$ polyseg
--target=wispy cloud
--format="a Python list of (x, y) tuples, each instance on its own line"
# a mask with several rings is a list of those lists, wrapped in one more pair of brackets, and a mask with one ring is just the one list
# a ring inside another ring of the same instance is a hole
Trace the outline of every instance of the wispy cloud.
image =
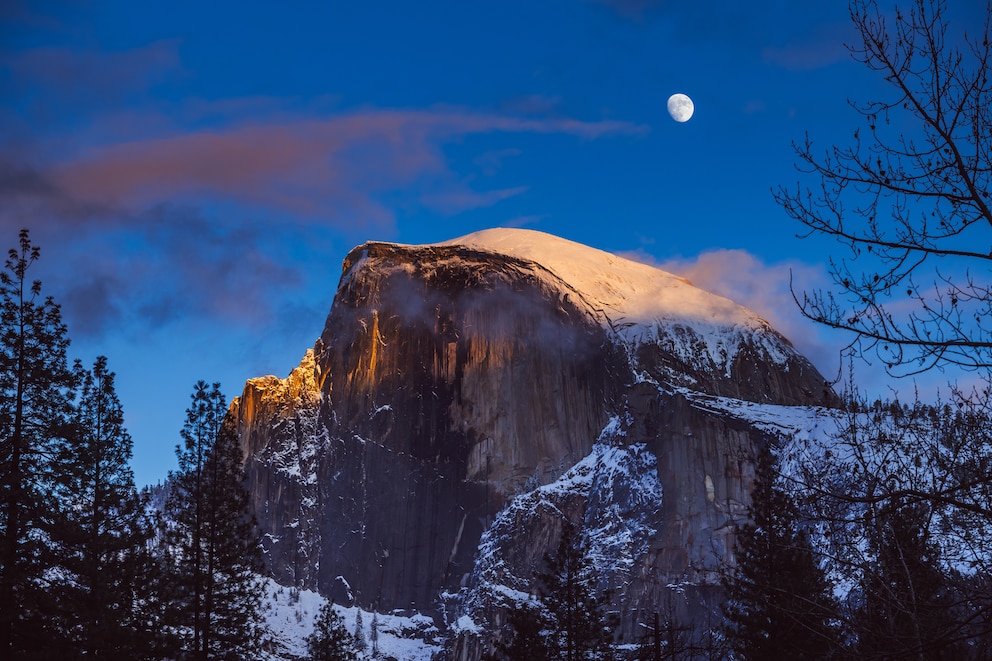
[[(67, 161), (52, 164), (49, 175), (55, 186), (73, 199), (95, 206), (120, 206), (134, 211), (158, 200), (188, 200), (205, 196), (248, 204), (295, 215), (353, 223), (357, 220), (387, 221), (374, 199), (379, 193), (411, 185), (425, 176), (446, 177), (450, 171), (441, 145), (471, 134), (505, 132), (570, 134), (585, 139), (643, 132), (643, 127), (616, 121), (589, 122), (570, 119), (537, 119), (442, 109), (430, 110), (370, 110), (321, 118), (305, 118), (274, 123), (248, 122), (212, 130), (178, 132), (171, 135), (93, 147)], [(499, 192), (476, 192), (474, 204), (490, 204), (506, 196)], [(471, 197), (458, 189), (464, 204)]]
[(645, 253), (631, 253), (626, 256), (652, 265), (683, 277), (702, 289), (729, 298), (755, 312), (785, 336), (829, 378), (835, 377), (838, 368), (839, 352), (843, 347), (842, 338), (832, 337), (828, 339), (815, 324), (802, 316), (793, 298), (790, 282), (798, 291), (823, 286), (827, 281), (826, 271), (820, 266), (793, 261), (768, 264), (745, 250), (715, 250), (705, 252), (693, 258), (674, 259), (658, 262)]
[[(292, 292), (313, 283), (311, 270), (332, 236), (362, 238), (394, 235), (397, 213), (425, 211), (448, 216), (495, 205), (528, 189), (528, 181), (508, 177), (504, 162), (522, 155), (512, 140), (494, 149), (490, 140), (477, 157), (453, 161), (448, 149), (472, 136), (499, 134), (566, 135), (581, 141), (646, 133), (646, 127), (622, 121), (588, 121), (562, 115), (554, 98), (527, 97), (514, 106), (484, 109), (449, 106), (411, 108), (345, 107), (332, 95), (304, 99), (269, 96), (206, 98), (174, 95), (195, 73), (184, 69), (182, 40), (172, 39), (115, 51), (56, 46), (15, 50), (12, 41), (0, 42), (0, 212), (0, 236), (12, 241), (21, 227), (29, 227), (45, 253), (44, 266), (62, 285), (59, 297), (75, 334), (94, 338), (117, 328), (139, 334), (189, 317), (257, 329), (279, 323), (277, 310), (293, 305)], [(36, 19), (23, 2), (0, 16), (4, 30)]]
[(147, 88), (167, 72), (180, 68), (179, 40), (164, 40), (135, 49), (115, 52), (49, 47), (22, 51), (7, 58), (6, 64), (18, 77), (31, 81), (34, 85), (56, 87), (63, 92), (70, 90), (77, 93), (85, 89), (88, 93), (102, 95)]
[(178, 100), (165, 107), (142, 97), (158, 82), (182, 71), (179, 41), (164, 41), (124, 52), (89, 52), (51, 48), (4, 55), (0, 61), (3, 89), (20, 91), (19, 103), (3, 105), (3, 117), (11, 119), (0, 131), (0, 230), (10, 238), (27, 225), (61, 269), (78, 275), (65, 277), (64, 306), (78, 333), (98, 335), (113, 327), (157, 328), (185, 315), (222, 319), (249, 326), (273, 322), (274, 306), (285, 306), (283, 298), (265, 294), (298, 287), (305, 278), (294, 251), (305, 250), (330, 229), (365, 238), (371, 229), (384, 237), (392, 233), (397, 205), (449, 215), (491, 206), (527, 190), (527, 182), (487, 186), (488, 178), (501, 171), (504, 160), (522, 153), (513, 146), (481, 153), (472, 165), (474, 172), (457, 171), (445, 149), (469, 136), (498, 133), (569, 135), (581, 141), (647, 132), (645, 127), (621, 121), (585, 121), (573, 118), (443, 106), (416, 109), (364, 108), (341, 109), (333, 97), (301, 101), (271, 97)]
[(792, 70), (804, 71), (828, 65), (847, 56), (845, 45), (854, 35), (851, 24), (833, 22), (831, 3), (784, 3), (779, 0), (752, 0), (746, 3), (730, 0), (702, 3), (684, 2), (673, 0), (594, 0), (599, 4), (606, 6), (622, 19), (641, 23), (646, 22), (667, 24), (676, 38), (688, 43), (711, 43), (732, 44), (763, 55), (766, 62)]
[(829, 278), (824, 264), (813, 264), (792, 260), (768, 264), (744, 250), (715, 250), (705, 252), (693, 258), (681, 258), (658, 262), (644, 252), (629, 253), (626, 257), (641, 261), (686, 278), (702, 289), (727, 297), (757, 313), (791, 341), (798, 351), (809, 359), (828, 380), (841, 379), (835, 386), (839, 390), (846, 388), (849, 370), (853, 370), (857, 387), (861, 393), (869, 397), (912, 399), (917, 391), (924, 400), (936, 398), (938, 392), (948, 393), (948, 382), (956, 382), (963, 388), (974, 382), (968, 373), (950, 371), (946, 373), (935, 371), (909, 379), (894, 378), (885, 373), (884, 364), (871, 355), (853, 359), (842, 353), (854, 339), (853, 335), (830, 330), (803, 317), (793, 297), (793, 288), (801, 298), (803, 292), (829, 286)]

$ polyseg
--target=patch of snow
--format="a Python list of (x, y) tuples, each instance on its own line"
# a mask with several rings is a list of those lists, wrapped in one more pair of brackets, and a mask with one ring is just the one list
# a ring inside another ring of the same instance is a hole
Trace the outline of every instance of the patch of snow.
[[(276, 661), (288, 658), (304, 658), (307, 652), (306, 637), (313, 633), (315, 618), (327, 600), (314, 591), (285, 587), (268, 578), (263, 578), (264, 591), (262, 613), (270, 632), (273, 651), (267, 653), (266, 661)], [(348, 632), (354, 634), (357, 616), (361, 612), (365, 641), (370, 642), (372, 622), (377, 623), (379, 657), (391, 657), (405, 661), (430, 661), (441, 649), (440, 633), (431, 618), (418, 613), (372, 613), (358, 608), (335, 605), (334, 609), (341, 616)], [(370, 649), (357, 657), (362, 660), (373, 658)]]
[(454, 632), (465, 632), (478, 634), (482, 633), (482, 628), (473, 621), (472, 618), (467, 615), (462, 615), (457, 620), (453, 628)]

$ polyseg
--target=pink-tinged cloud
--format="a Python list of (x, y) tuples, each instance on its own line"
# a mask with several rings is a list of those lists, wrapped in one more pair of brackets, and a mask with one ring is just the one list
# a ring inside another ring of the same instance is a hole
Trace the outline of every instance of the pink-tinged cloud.
[(444, 215), (453, 215), (471, 209), (491, 206), (507, 198), (521, 194), (527, 191), (527, 187), (522, 186), (512, 188), (478, 192), (466, 188), (459, 190), (452, 190), (441, 193), (423, 195), (421, 202), (426, 208)]
[(700, 288), (728, 298), (755, 312), (791, 341), (797, 349), (817, 366), (828, 379), (835, 377), (838, 369), (839, 352), (851, 338), (827, 337), (816, 324), (802, 316), (793, 298), (789, 282), (798, 290), (823, 286), (828, 281), (824, 267), (797, 262), (766, 264), (752, 254), (742, 250), (715, 250), (702, 253), (693, 259), (676, 259), (660, 262), (640, 252), (625, 255), (630, 258), (647, 263), (687, 279)]
[(843, 390), (848, 379), (848, 371), (854, 369), (854, 381), (862, 394), (869, 397), (912, 399), (916, 389), (924, 400), (933, 400), (939, 392), (949, 393), (948, 382), (956, 380), (963, 388), (971, 385), (970, 375), (966, 373), (942, 373), (935, 370), (911, 379), (892, 378), (885, 372), (884, 364), (872, 355), (863, 356), (866, 360), (842, 358), (841, 353), (854, 339), (853, 335), (828, 329), (803, 317), (793, 297), (791, 286), (801, 299), (803, 291), (810, 291), (830, 285), (825, 265), (814, 265), (795, 261), (767, 264), (748, 252), (741, 250), (715, 250), (703, 253), (692, 259), (674, 259), (659, 263), (643, 253), (634, 253), (627, 256), (689, 279), (696, 286), (731, 299), (757, 313), (791, 341), (798, 351), (809, 359), (828, 380), (840, 379), (834, 388)]
[[(645, 129), (628, 123), (525, 118), (447, 108), (424, 110), (367, 110), (318, 118), (275, 114), (268, 122), (224, 119), (231, 104), (206, 104), (191, 110), (214, 128), (178, 129), (176, 123), (189, 119), (182, 112), (175, 122), (138, 114), (120, 131), (97, 129), (87, 133), (86, 142), (95, 145), (68, 155), (53, 143), (45, 151), (60, 158), (24, 157), (8, 151), (0, 156), (0, 227), (11, 237), (24, 225), (55, 259), (45, 262), (72, 275), (60, 296), (75, 332), (94, 337), (117, 328), (130, 328), (139, 333), (167, 327), (173, 319), (192, 317), (259, 328), (275, 322), (277, 302), (310, 283), (299, 252), (315, 257), (332, 226), (363, 235), (390, 232), (396, 200), (446, 215), (492, 205), (528, 189), (523, 185), (485, 189), (485, 172), (516, 152), (493, 153), (478, 167), (484, 177), (453, 170), (443, 149), (471, 134), (498, 132), (564, 134), (587, 140), (612, 135), (637, 135)], [(250, 116), (252, 107), (272, 104), (264, 99), (232, 104)]]
[[(589, 122), (567, 119), (534, 119), (450, 110), (411, 111), (374, 110), (320, 119), (301, 119), (270, 123), (244, 123), (216, 130), (193, 131), (99, 146), (52, 168), (54, 184), (72, 198), (93, 205), (139, 209), (161, 200), (188, 201), (205, 197), (225, 200), (305, 217), (381, 221), (385, 212), (375, 203), (375, 195), (413, 185), (425, 177), (453, 181), (441, 146), (469, 134), (496, 132), (567, 134), (590, 140), (607, 135), (644, 133), (644, 127), (616, 121)], [(455, 201), (435, 204), (450, 211), (494, 203), (508, 195), (506, 191), (475, 193), (455, 184), (454, 189), (434, 194), (435, 199)]]

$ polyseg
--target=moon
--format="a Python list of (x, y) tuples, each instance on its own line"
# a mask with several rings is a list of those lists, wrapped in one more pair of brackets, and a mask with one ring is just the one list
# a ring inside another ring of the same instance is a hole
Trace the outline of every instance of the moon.
[(669, 97), (667, 104), (667, 109), (671, 117), (676, 121), (682, 123), (686, 122), (692, 117), (694, 110), (694, 105), (691, 99), (687, 95), (680, 93), (676, 93)]

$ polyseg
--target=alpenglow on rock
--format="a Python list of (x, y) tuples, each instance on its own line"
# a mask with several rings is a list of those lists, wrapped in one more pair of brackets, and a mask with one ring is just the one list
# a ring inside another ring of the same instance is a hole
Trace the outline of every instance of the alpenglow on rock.
[(614, 607), (622, 613), (617, 640), (636, 641), (638, 614), (662, 610), (675, 585), (682, 586), (679, 617), (688, 621), (712, 606), (719, 563), (732, 561), (733, 526), (745, 518), (755, 450), (775, 435), (744, 413), (752, 407), (814, 407), (828, 404), (833, 396), (816, 369), (761, 318), (740, 306), (661, 270), (532, 230), (493, 229), (439, 244), (415, 246), (370, 242), (356, 248), (345, 258), (341, 280), (320, 338), (289, 377), (251, 379), (231, 409), (238, 417), (255, 513), (263, 533), (269, 571), (282, 584), (315, 589), (336, 601), (382, 612), (399, 609), (433, 614), (450, 636), (453, 657), (476, 661), (499, 635), (507, 608), (536, 589), (535, 578), (545, 553), (556, 548), (565, 518), (580, 525), (595, 560), (600, 588), (612, 588)]

